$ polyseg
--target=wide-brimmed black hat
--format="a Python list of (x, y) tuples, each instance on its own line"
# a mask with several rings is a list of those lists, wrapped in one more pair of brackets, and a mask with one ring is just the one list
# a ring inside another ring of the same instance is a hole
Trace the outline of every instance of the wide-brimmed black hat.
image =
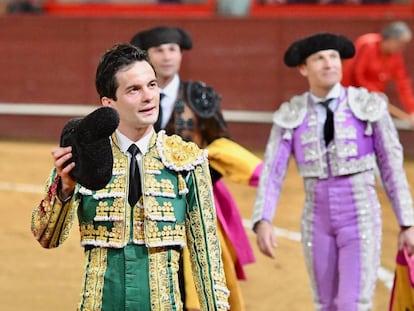
[(163, 26), (159, 26), (147, 30), (141, 31), (135, 34), (131, 40), (131, 44), (140, 48), (144, 50), (147, 50), (152, 47), (156, 47), (162, 44), (171, 43), (175, 43), (179, 45), (181, 49), (186, 50), (190, 50), (192, 47), (192, 38), (187, 32), (180, 28), (176, 27)]
[(108, 107), (101, 107), (84, 117), (69, 120), (64, 127), (61, 134), (60, 146), (64, 147), (68, 146), (72, 146), (72, 157), (65, 165), (75, 161), (75, 166), (71, 172), (71, 176), (80, 184), (85, 187), (92, 190), (98, 190), (104, 188), (112, 177), (113, 157), (110, 139), (110, 135), (115, 131), (119, 123), (119, 116), (115, 109)]
[(292, 43), (285, 53), (284, 58), (284, 63), (290, 67), (294, 67), (305, 63), (306, 58), (313, 54), (322, 50), (326, 50), (331, 49), (338, 51), (342, 59), (350, 58), (354, 56), (355, 50), (353, 43), (343, 35), (339, 35), (328, 33), (318, 33), (308, 37), (298, 40)]

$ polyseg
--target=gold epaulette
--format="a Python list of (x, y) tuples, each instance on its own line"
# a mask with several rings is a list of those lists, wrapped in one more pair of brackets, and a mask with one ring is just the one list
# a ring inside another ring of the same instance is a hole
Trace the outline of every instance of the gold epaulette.
[(187, 142), (183, 141), (181, 137), (177, 135), (173, 135), (169, 136), (165, 134), (165, 131), (160, 131), (157, 136), (156, 145), (161, 160), (166, 167), (172, 170), (180, 172), (181, 171), (188, 171), (193, 170), (196, 166), (201, 164), (207, 160), (207, 150), (199, 148), (195, 143), (191, 142)]

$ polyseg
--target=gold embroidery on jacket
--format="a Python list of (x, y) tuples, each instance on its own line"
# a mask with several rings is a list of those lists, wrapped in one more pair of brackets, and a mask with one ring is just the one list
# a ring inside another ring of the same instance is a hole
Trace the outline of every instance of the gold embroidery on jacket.
[(60, 244), (59, 241), (60, 241), (61, 233), (64, 233), (66, 225), (68, 221), (68, 217), (71, 206), (70, 204), (66, 204), (61, 207), (61, 211), (58, 215), (54, 209), (51, 219), (55, 224), (53, 233), (50, 239), (50, 242), (49, 247), (55, 247)]
[(151, 310), (167, 311), (172, 310), (183, 310), (183, 307), (180, 296), (178, 279), (178, 275), (180, 252), (173, 250), (167, 250), (167, 248), (156, 247), (156, 248), (148, 248), (149, 256), (149, 272), (150, 292)]
[(122, 198), (115, 198), (112, 203), (105, 201), (102, 200), (98, 202), (98, 206), (96, 208), (96, 215), (94, 218), (95, 221), (110, 221), (123, 220), (125, 213), (124, 203), (124, 199)]
[(168, 224), (160, 222), (154, 221), (147, 219), (145, 225), (144, 230), (145, 228), (146, 244), (150, 247), (156, 247), (172, 245), (185, 246), (185, 224), (172, 223)]
[(174, 186), (171, 181), (172, 180), (166, 179), (164, 178), (159, 181), (156, 179), (154, 175), (149, 174), (145, 176), (145, 194), (148, 195), (167, 197), (171, 198), (175, 198), (176, 196)]
[[(93, 221), (85, 220), (80, 226), (82, 245), (89, 245), (106, 246), (120, 248), (130, 241), (141, 245), (145, 243), (148, 247), (154, 247), (172, 245), (185, 246), (186, 236), (184, 223), (177, 223), (175, 207), (185, 205), (183, 194), (177, 194), (178, 176), (170, 171), (177, 165), (182, 170), (193, 165), (193, 169), (202, 161), (206, 161), (204, 153), (195, 146), (190, 148), (192, 155), (187, 155), (187, 161), (175, 163), (170, 162), (170, 168), (166, 168), (159, 156), (159, 149), (155, 145), (157, 136), (167, 137), (161, 133), (152, 137), (148, 152), (144, 155), (142, 163), (144, 173), (144, 191), (143, 202), (134, 207), (131, 215), (131, 209), (125, 200), (125, 192), (128, 182), (126, 157), (115, 145), (113, 149), (114, 157), (114, 176), (106, 188), (84, 197), (84, 204), (89, 200), (96, 200), (96, 210)], [(170, 148), (174, 145), (174, 159), (179, 154), (179, 150), (186, 153), (187, 144), (178, 138), (166, 139), (168, 147), (162, 150), (170, 154)], [(162, 169), (161, 174), (157, 174), (158, 169)], [(175, 199), (180, 202), (175, 203)], [(145, 209), (141, 208), (145, 204)]]
[(125, 243), (125, 229), (129, 226), (124, 226), (123, 221), (117, 221), (112, 223), (112, 226), (109, 228), (103, 225), (99, 225), (95, 228), (92, 222), (80, 224), (80, 230), (81, 240), (83, 245), (92, 245), (108, 247), (122, 247)]
[(72, 197), (72, 200), (63, 205), (57, 197), (57, 186), (61, 178), (57, 174), (56, 169), (53, 169), (45, 185), (45, 197), (35, 209), (32, 213), (31, 224), (32, 233), (42, 246), (46, 248), (52, 248), (57, 247), (67, 239), (76, 214), (77, 202)]
[(174, 208), (172, 202), (170, 201), (163, 201), (162, 205), (153, 197), (148, 197), (146, 200), (146, 208), (145, 206), (146, 215), (149, 219), (153, 220), (168, 221), (175, 222), (176, 220), (174, 212)]
[(157, 140), (156, 145), (160, 159), (166, 167), (170, 169), (178, 172), (183, 171), (189, 171), (193, 169), (198, 165), (207, 161), (207, 151), (203, 149), (198, 148), (197, 144), (190, 142), (184, 142), (181, 137), (174, 135), (170, 136), (166, 136), (164, 131), (160, 131), (160, 132), (157, 136)]
[(133, 210), (133, 221), (134, 225), (133, 230), (133, 242), (140, 245), (145, 244), (144, 225), (144, 208), (142, 207), (142, 203), (136, 206)]
[[(124, 192), (126, 188), (126, 181), (125, 174), (126, 173), (115, 176), (112, 182), (107, 184), (107, 186), (108, 188), (109, 186), (111, 191), (116, 193), (119, 192)], [(121, 162), (123, 163), (127, 162), (125, 160)], [(125, 168), (125, 167), (126, 166), (122, 167)]]
[(79, 302), (78, 311), (82, 310), (89, 311), (100, 311), (102, 307), (102, 297), (104, 282), (104, 275), (107, 268), (107, 248), (96, 247), (87, 252), (85, 257), (86, 261), (85, 266), (86, 264), (83, 285), (84, 283), (84, 288), (82, 292), (82, 298), (80, 304)]
[(149, 157), (147, 161), (145, 163), (144, 171), (146, 174), (150, 174), (159, 175), (164, 168), (164, 166), (160, 160), (155, 158)]
[[(192, 229), (189, 235), (189, 245), (194, 245), (195, 248), (192, 253), (191, 259), (193, 267), (197, 267), (193, 273), (199, 277), (194, 277), (195, 285), (198, 291), (206, 290), (206, 299), (200, 301), (201, 310), (207, 310), (214, 309), (215, 304), (219, 306), (219, 310), (228, 310), (228, 305), (227, 300), (229, 293), (225, 281), (222, 277), (224, 272), (221, 263), (210, 258), (220, 258), (221, 254), (219, 240), (216, 231), (216, 218), (210, 182), (207, 177), (206, 170), (208, 171), (207, 165), (205, 165), (196, 168), (193, 174), (199, 190), (199, 207), (195, 206), (191, 206), (189, 225)], [(210, 287), (202, 287), (202, 281), (206, 284), (214, 284), (213, 293)], [(198, 251), (206, 248), (208, 246), (207, 250), (202, 252)], [(203, 271), (199, 268), (203, 266)]]

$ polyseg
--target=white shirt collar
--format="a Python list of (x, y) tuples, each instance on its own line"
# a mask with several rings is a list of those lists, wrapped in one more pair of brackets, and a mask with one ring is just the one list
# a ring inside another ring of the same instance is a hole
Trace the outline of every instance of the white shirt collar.
[(148, 150), (150, 141), (153, 133), (153, 131), (151, 131), (139, 140), (135, 142), (131, 140), (127, 137), (117, 130), (116, 129), (116, 133), (118, 140), (119, 146), (121, 151), (126, 154), (128, 153), (127, 151), (131, 144), (135, 143), (140, 150), (141, 154), (145, 154)]
[(175, 74), (175, 75), (170, 83), (164, 88), (160, 90), (165, 96), (175, 101), (178, 95), (178, 92), (180, 83), (180, 79), (178, 74)]
[(163, 130), (165, 128), (172, 115), (175, 104), (176, 98), (177, 100), (180, 84), (180, 79), (177, 73), (172, 80), (164, 89), (160, 89), (160, 93), (161, 92), (165, 95), (160, 104), (162, 110), (162, 114), (161, 127)]
[(319, 103), (317, 102), (323, 101), (327, 99), (332, 98), (336, 99), (340, 97), (341, 91), (341, 87), (340, 83), (336, 83), (331, 89), (328, 93), (325, 98), (320, 98), (311, 93), (310, 94), (311, 97), (314, 103)]

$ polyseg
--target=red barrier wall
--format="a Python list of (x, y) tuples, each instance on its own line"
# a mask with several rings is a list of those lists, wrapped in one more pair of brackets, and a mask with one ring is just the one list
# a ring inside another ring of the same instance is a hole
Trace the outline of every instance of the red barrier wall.
[[(184, 54), (182, 79), (204, 80), (223, 95), (222, 108), (229, 109), (271, 111), (293, 95), (306, 90), (306, 82), (296, 70), (285, 67), (282, 62), (283, 54), (289, 44), (300, 37), (316, 32), (325, 31), (346, 34), (351, 40), (363, 33), (380, 30), (384, 25), (399, 16), (380, 16), (367, 18), (363, 16), (323, 17), (293, 17), (281, 16), (238, 18), (215, 17), (207, 18), (166, 18), (159, 20), (155, 18), (103, 16), (86, 17), (41, 15), (37, 16), (0, 16), (0, 102), (91, 104), (99, 104), (94, 87), (94, 76), (97, 62), (102, 52), (115, 43), (128, 41), (136, 31), (161, 24), (173, 25), (185, 28), (193, 35), (194, 49)], [(45, 139), (57, 139), (66, 118), (16, 117), (0, 115), (0, 136), (4, 138)], [(270, 125), (260, 125), (249, 123), (231, 123), (231, 127), (235, 139), (250, 147), (262, 148), (266, 142)], [(414, 60), (410, 56), (413, 49), (411, 44), (406, 55), (408, 71), (414, 75)], [(389, 94), (393, 102), (397, 103), (392, 88)], [(414, 21), (405, 19), (413, 27)]]

